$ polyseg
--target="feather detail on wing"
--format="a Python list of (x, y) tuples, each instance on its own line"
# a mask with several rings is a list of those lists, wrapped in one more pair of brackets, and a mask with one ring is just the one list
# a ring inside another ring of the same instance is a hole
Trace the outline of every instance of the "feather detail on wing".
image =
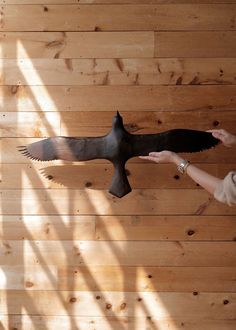
[(133, 150), (134, 156), (147, 155), (151, 152), (159, 152), (165, 150), (173, 151), (174, 152), (179, 153), (183, 152), (184, 153), (198, 152), (209, 149), (215, 146), (221, 142), (212, 136), (212, 134), (207, 132), (194, 130), (184, 129), (174, 129), (168, 131), (157, 134), (153, 134), (135, 135), (133, 137), (134, 141), (133, 146)]
[(19, 146), (18, 148), (21, 153), (25, 156), (30, 158), (34, 160), (43, 161), (47, 161), (59, 159), (63, 160), (74, 161), (82, 161), (91, 160), (97, 158), (103, 158), (103, 137), (91, 137), (79, 138), (71, 137), (73, 138), (65, 137), (53, 137), (24, 146)]

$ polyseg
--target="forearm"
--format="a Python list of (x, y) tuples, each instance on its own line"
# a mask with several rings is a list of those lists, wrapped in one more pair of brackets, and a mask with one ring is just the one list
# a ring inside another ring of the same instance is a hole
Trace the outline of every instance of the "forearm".
[(221, 182), (221, 179), (209, 174), (206, 172), (191, 164), (187, 167), (186, 172), (192, 179), (206, 190), (213, 195), (217, 185)]
[[(222, 180), (212, 175), (211, 175), (195, 166), (191, 164), (187, 167), (186, 171), (187, 175), (198, 184), (204, 188), (206, 190), (213, 195), (217, 185), (222, 181)], [(182, 159), (182, 158), (177, 155), (175, 156), (174, 162), (177, 166), (179, 165)]]

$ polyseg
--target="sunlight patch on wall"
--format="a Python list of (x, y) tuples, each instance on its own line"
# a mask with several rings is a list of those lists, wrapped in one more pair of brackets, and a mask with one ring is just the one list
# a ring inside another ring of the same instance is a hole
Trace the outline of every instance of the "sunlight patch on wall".
[[(33, 88), (31, 88), (31, 92), (36, 102), (38, 107), (42, 110), (44, 108), (44, 104), (47, 104), (47, 107), (58, 110), (56, 105), (51, 97), (48, 92), (41, 78), (34, 67), (29, 55), (27, 53), (21, 41), (17, 39), (17, 64), (19, 69), (24, 77), (25, 81), (29, 86), (33, 77), (34, 81), (38, 83), (38, 85), (42, 85), (40, 89), (40, 96), (35, 93)], [(27, 101), (27, 102), (23, 99), (21, 103), (21, 99), (23, 98), (19, 98), (18, 105), (18, 110), (24, 111), (25, 105), (26, 107), (25, 101), (27, 104), (31, 104), (32, 108), (32, 109), (36, 110), (35, 103), (27, 98), (28, 97), (26, 94)], [(29, 71), (24, 69), (25, 68), (22, 64), (21, 57), (23, 57), (28, 59), (28, 65)]]
[(5, 273), (3, 269), (1, 267), (0, 270), (0, 288), (2, 289), (6, 287), (7, 285), (7, 278)]
[(99, 190), (85, 189), (87, 197), (91, 205), (92, 205), (94, 209), (94, 213), (98, 215), (103, 214), (109, 215), (114, 213), (113, 212), (112, 209), (111, 204), (104, 194), (104, 191)]
[[(0, 46), (0, 83), (3, 84), (4, 84), (4, 74), (3, 59), (2, 60), (3, 56), (3, 53), (1, 45)], [(3, 108), (4, 106), (4, 97), (3, 88), (1, 88), (0, 91), (0, 108)]]
[[(155, 316), (155, 324), (158, 330), (166, 330), (166, 322), (163, 322), (163, 320), (171, 320), (171, 317), (167, 307), (159, 296), (158, 292), (140, 292), (139, 295), (142, 300), (142, 304), (136, 304), (135, 307), (135, 316), (144, 316), (146, 317), (150, 315), (151, 316)], [(175, 329), (174, 327), (172, 328), (171, 326), (171, 329)]]

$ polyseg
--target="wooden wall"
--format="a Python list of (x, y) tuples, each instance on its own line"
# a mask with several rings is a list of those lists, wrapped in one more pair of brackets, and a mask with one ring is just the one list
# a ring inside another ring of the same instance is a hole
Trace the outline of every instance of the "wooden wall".
[[(133, 192), (120, 200), (107, 193), (112, 173), (112, 166), (103, 160), (77, 164), (32, 162), (16, 152), (16, 146), (33, 142), (40, 138), (57, 135), (95, 136), (105, 134), (109, 129), (116, 110), (121, 112), (127, 129), (133, 133), (151, 133), (177, 127), (195, 128), (203, 130), (222, 127), (236, 134), (236, 1), (232, 0), (38, 0), (0, 0), (0, 95), (1, 171), (0, 231), (1, 237), (0, 260), (0, 329), (77, 330), (160, 330), (172, 329), (231, 330), (236, 328), (236, 208), (220, 204), (185, 176), (179, 176), (173, 165), (158, 165), (132, 158), (127, 167)], [(202, 168), (221, 177), (236, 166), (236, 151), (221, 147), (187, 157)]]

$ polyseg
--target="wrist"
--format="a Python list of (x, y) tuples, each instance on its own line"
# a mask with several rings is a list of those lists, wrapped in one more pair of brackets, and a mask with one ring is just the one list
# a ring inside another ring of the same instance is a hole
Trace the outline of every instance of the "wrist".
[(184, 174), (185, 173), (187, 169), (190, 164), (191, 163), (187, 160), (183, 160), (177, 167), (178, 171), (182, 173), (180, 174)]
[(172, 160), (173, 163), (177, 166), (178, 166), (185, 160), (183, 158), (176, 154), (174, 154)]

